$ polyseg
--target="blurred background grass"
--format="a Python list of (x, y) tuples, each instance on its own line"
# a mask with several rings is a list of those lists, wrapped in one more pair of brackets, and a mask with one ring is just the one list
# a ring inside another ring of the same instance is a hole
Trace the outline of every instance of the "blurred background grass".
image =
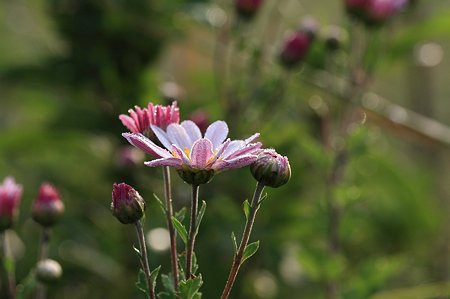
[[(171, 97), (177, 98), (183, 120), (199, 110), (211, 120), (228, 118), (232, 138), (243, 138), (258, 130), (265, 145), (274, 148), (290, 158), (293, 174), (291, 182), (283, 188), (270, 191), (257, 220), (253, 239), (261, 240), (261, 250), (243, 268), (231, 298), (322, 298), (324, 282), (332, 276), (339, 281), (343, 298), (448, 298), (450, 235), (448, 223), (450, 163), (449, 144), (410, 137), (391, 124), (367, 123), (350, 137), (355, 144), (344, 182), (333, 192), (344, 209), (340, 229), (342, 251), (338, 257), (328, 255), (326, 249), (327, 217), (324, 199), (324, 173), (330, 159), (317, 142), (316, 119), (308, 105), (315, 96), (326, 98), (326, 93), (306, 82), (320, 71), (304, 69), (294, 72), (269, 117), (261, 119), (247, 107), (232, 117), (226, 116), (218, 97), (213, 69), (218, 27), (233, 11), (228, 1), (143, 1), (9, 0), (0, 2), (0, 177), (11, 175), (25, 187), (20, 216), (16, 229), (17, 279), (21, 281), (36, 261), (39, 230), (30, 219), (30, 206), (42, 181), (49, 181), (59, 188), (67, 211), (64, 221), (54, 230), (50, 255), (63, 264), (64, 278), (50, 292), (51, 298), (141, 298), (134, 286), (138, 261), (131, 249), (134, 239), (132, 228), (121, 225), (110, 215), (111, 183), (125, 181), (140, 191), (148, 203), (146, 227), (148, 231), (164, 226), (164, 220), (151, 193), (162, 195), (161, 175), (157, 169), (148, 169), (141, 164), (124, 164), (120, 154), (127, 144), (119, 135), (125, 130), (117, 117), (135, 105), (145, 105), (149, 101), (164, 103)], [(418, 1), (414, 9), (378, 33), (382, 46), (370, 90), (396, 103), (450, 126), (449, 88), (450, 4), (445, 0)], [(247, 168), (221, 174), (202, 189), (200, 198), (209, 203), (197, 244), (197, 255), (205, 283), (202, 289), (204, 298), (217, 298), (222, 290), (232, 256), (231, 230), (239, 235), (243, 224), (242, 201), (250, 196), (254, 183)], [(270, 58), (261, 72), (268, 74), (263, 88), (255, 91), (242, 88), (243, 99), (252, 98), (247, 106), (256, 108), (279, 83), (276, 78), (282, 71), (274, 59), (286, 30), (294, 28), (305, 15), (312, 15), (322, 24), (346, 24), (341, 1), (285, 1), (267, 0), (256, 20), (242, 29), (241, 36), (249, 49), (255, 44), (265, 48)], [(417, 54), (422, 45), (430, 43), (441, 57), (437, 62), (419, 61)], [(188, 200), (188, 188), (174, 175), (176, 206), (180, 209)], [(162, 263), (164, 273), (169, 271), (168, 252), (151, 249), (152, 268)], [(426, 283), (435, 291), (420, 291), (416, 288)], [(388, 294), (397, 289), (406, 290), (405, 296)], [(242, 73), (235, 73), (231, 79), (239, 83)]]

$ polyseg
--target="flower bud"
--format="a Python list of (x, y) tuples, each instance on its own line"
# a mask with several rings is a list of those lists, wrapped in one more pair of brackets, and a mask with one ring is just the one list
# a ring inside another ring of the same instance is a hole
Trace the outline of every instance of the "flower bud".
[(407, 0), (372, 0), (369, 5), (367, 9), (367, 14), (366, 25), (371, 26), (378, 26), (383, 24), (391, 19), (395, 15), (405, 8), (407, 4)]
[(344, 37), (343, 31), (340, 27), (333, 25), (326, 27), (325, 36), (325, 46), (328, 51), (333, 52), (339, 49), (342, 45), (342, 44)]
[(38, 262), (36, 269), (36, 277), (38, 281), (44, 284), (50, 284), (55, 282), (59, 280), (62, 275), (62, 268), (60, 264), (56, 261), (51, 259), (46, 259)]
[(17, 217), (18, 211), (18, 205), (19, 205), (22, 193), (22, 186), (17, 184), (12, 177), (6, 177), (3, 182), (0, 186), (0, 232), (5, 230), (11, 228), (14, 222)]
[(289, 163), (288, 158), (279, 154), (273, 149), (265, 149), (258, 155), (258, 159), (252, 164), (251, 163), (250, 169), (254, 178), (263, 185), (275, 188), (279, 187), (287, 183), (291, 176), (291, 169)]
[(179, 176), (187, 183), (191, 185), (197, 186), (208, 183), (213, 178), (214, 174), (214, 170), (212, 169), (200, 169), (196, 170), (190, 169), (179, 169), (178, 172)]
[(121, 223), (126, 224), (135, 223), (143, 217), (145, 209), (145, 202), (138, 192), (134, 188), (124, 183), (116, 184), (115, 182), (113, 185), (111, 209), (113, 214)]
[(280, 55), (280, 60), (281, 64), (287, 68), (293, 67), (297, 65), (302, 61), (303, 61), (307, 54), (309, 50), (312, 41), (309, 34), (303, 31), (296, 31), (296, 32), (289, 34), (282, 47)]
[(43, 183), (40, 188), (32, 210), (32, 217), (36, 222), (45, 227), (52, 226), (58, 222), (64, 213), (64, 205), (60, 198), (59, 194), (55, 187), (48, 183)]
[(203, 110), (196, 110), (191, 114), (190, 119), (191, 120), (198, 126), (203, 136), (205, 133), (207, 128), (210, 124), (210, 121), (209, 121), (207, 112)]
[(319, 29), (319, 25), (317, 21), (314, 17), (310, 16), (305, 16), (301, 22), (299, 29), (307, 34), (311, 40), (315, 39), (316, 36)]
[(235, 8), (239, 16), (244, 19), (248, 20), (254, 17), (257, 12), (264, 1), (260, 0), (235, 0)]

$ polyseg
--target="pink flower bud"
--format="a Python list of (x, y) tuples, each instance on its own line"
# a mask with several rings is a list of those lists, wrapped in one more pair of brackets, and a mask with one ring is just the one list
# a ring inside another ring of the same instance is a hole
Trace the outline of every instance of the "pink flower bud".
[(384, 23), (390, 19), (395, 15), (401, 11), (406, 5), (408, 1), (402, 0), (371, 0), (370, 4), (367, 10), (367, 25), (379, 25)]
[(244, 19), (251, 19), (256, 14), (263, 2), (262, 0), (235, 0), (235, 7), (238, 14), (238, 15)]
[(191, 120), (197, 125), (203, 135), (205, 134), (207, 128), (210, 124), (210, 122), (208, 118), (208, 114), (204, 111), (202, 110), (198, 110), (196, 111), (195, 111), (191, 114), (190, 119)]
[(113, 214), (121, 223), (126, 224), (135, 223), (143, 217), (145, 209), (145, 202), (138, 192), (133, 188), (129, 185), (122, 183), (118, 184), (114, 183), (113, 185), (111, 209)]
[(3, 182), (0, 186), (0, 231), (3, 231), (12, 227), (18, 212), (18, 206), (20, 202), (22, 193), (22, 186), (17, 184), (12, 177), (6, 177)]
[(285, 41), (282, 48), (280, 56), (280, 60), (283, 66), (288, 68), (293, 67), (300, 63), (305, 58), (308, 53), (311, 44), (311, 40), (310, 36), (307, 32), (301, 31), (297, 31), (290, 34)]
[(65, 208), (63, 203), (60, 198), (59, 194), (55, 187), (48, 183), (43, 183), (40, 188), (32, 210), (32, 217), (36, 222), (45, 227), (49, 227), (52, 226), (58, 222), (64, 213)]
[(289, 162), (287, 157), (282, 156), (272, 149), (264, 149), (258, 156), (257, 160), (251, 164), (250, 168), (254, 178), (263, 185), (275, 188), (279, 187), (287, 183), (291, 176), (291, 170)]
[(344, 0), (344, 4), (347, 12), (351, 15), (359, 18), (365, 15), (368, 7), (369, 7), (371, 0)]

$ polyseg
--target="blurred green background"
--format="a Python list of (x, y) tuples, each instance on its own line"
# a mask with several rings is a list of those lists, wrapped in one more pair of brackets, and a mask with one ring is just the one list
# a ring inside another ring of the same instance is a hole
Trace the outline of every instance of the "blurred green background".
[[(305, 15), (315, 16), (322, 28), (334, 24), (346, 27), (348, 23), (341, 1), (266, 0), (255, 19), (227, 33), (223, 29), (234, 15), (231, 1), (59, 0), (6, 0), (0, 3), (0, 179), (10, 175), (25, 187), (20, 214), (13, 237), (18, 281), (22, 281), (37, 259), (39, 230), (30, 218), (31, 205), (42, 182), (49, 181), (59, 189), (66, 207), (65, 219), (53, 230), (50, 256), (61, 262), (64, 270), (63, 280), (49, 290), (49, 298), (144, 298), (134, 287), (138, 260), (131, 247), (135, 240), (133, 227), (121, 225), (109, 212), (112, 183), (125, 181), (135, 187), (148, 202), (146, 229), (151, 237), (150, 261), (153, 268), (162, 263), (164, 273), (170, 272), (169, 256), (155, 228), (164, 227), (166, 222), (151, 194), (163, 195), (161, 170), (144, 167), (142, 154), (131, 150), (120, 134), (126, 131), (117, 117), (135, 105), (145, 106), (149, 101), (165, 104), (177, 98), (182, 119), (205, 114), (209, 120), (223, 119), (229, 123), (231, 138), (244, 138), (258, 131), (264, 144), (289, 157), (292, 169), (292, 178), (289, 184), (279, 189), (270, 189), (258, 216), (252, 240), (261, 240), (260, 251), (243, 266), (231, 298), (323, 298), (326, 281), (337, 281), (342, 298), (450, 298), (450, 183), (450, 114), (448, 77), (450, 73), (450, 3), (445, 0), (419, 1), (390, 24), (369, 34), (377, 42), (370, 45), (376, 59), (374, 74), (357, 110), (364, 116), (346, 140), (350, 156), (343, 180), (331, 190), (341, 213), (338, 231), (340, 251), (329, 255), (327, 233), (326, 175), (333, 157), (321, 146), (318, 129), (320, 118), (313, 108), (325, 100), (331, 110), (338, 106), (338, 99), (326, 89), (327, 76), (319, 42), (312, 50), (305, 65), (286, 74), (276, 59), (285, 32), (296, 28)], [(200, 200), (207, 200), (208, 206), (196, 246), (200, 269), (204, 277), (203, 298), (218, 298), (225, 283), (232, 257), (231, 231), (240, 235), (244, 221), (241, 203), (251, 196), (255, 183), (247, 168), (223, 173), (200, 189)], [(189, 188), (173, 173), (175, 205), (178, 209), (188, 204)], [(383, 97), (392, 105), (382, 111), (377, 109)], [(428, 117), (421, 123), (412, 111)], [(220, 70), (230, 64), (227, 78)], [(225, 90), (227, 101), (219, 94)], [(349, 59), (343, 54), (335, 59)]]

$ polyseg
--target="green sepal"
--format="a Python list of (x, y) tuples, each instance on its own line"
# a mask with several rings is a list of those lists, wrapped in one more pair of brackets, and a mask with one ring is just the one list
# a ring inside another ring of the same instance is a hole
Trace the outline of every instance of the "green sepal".
[(248, 200), (246, 199), (243, 203), (243, 209), (246, 219), (248, 220), (250, 213), (251, 208)]
[(252, 256), (256, 253), (259, 247), (259, 241), (254, 241), (256, 242), (251, 243), (246, 246), (242, 257), (241, 264), (243, 264), (245, 260), (246, 260)]
[(184, 243), (187, 244), (188, 236), (188, 235), (187, 231), (185, 227), (178, 219), (173, 216), (172, 217), (172, 222), (174, 226)]

